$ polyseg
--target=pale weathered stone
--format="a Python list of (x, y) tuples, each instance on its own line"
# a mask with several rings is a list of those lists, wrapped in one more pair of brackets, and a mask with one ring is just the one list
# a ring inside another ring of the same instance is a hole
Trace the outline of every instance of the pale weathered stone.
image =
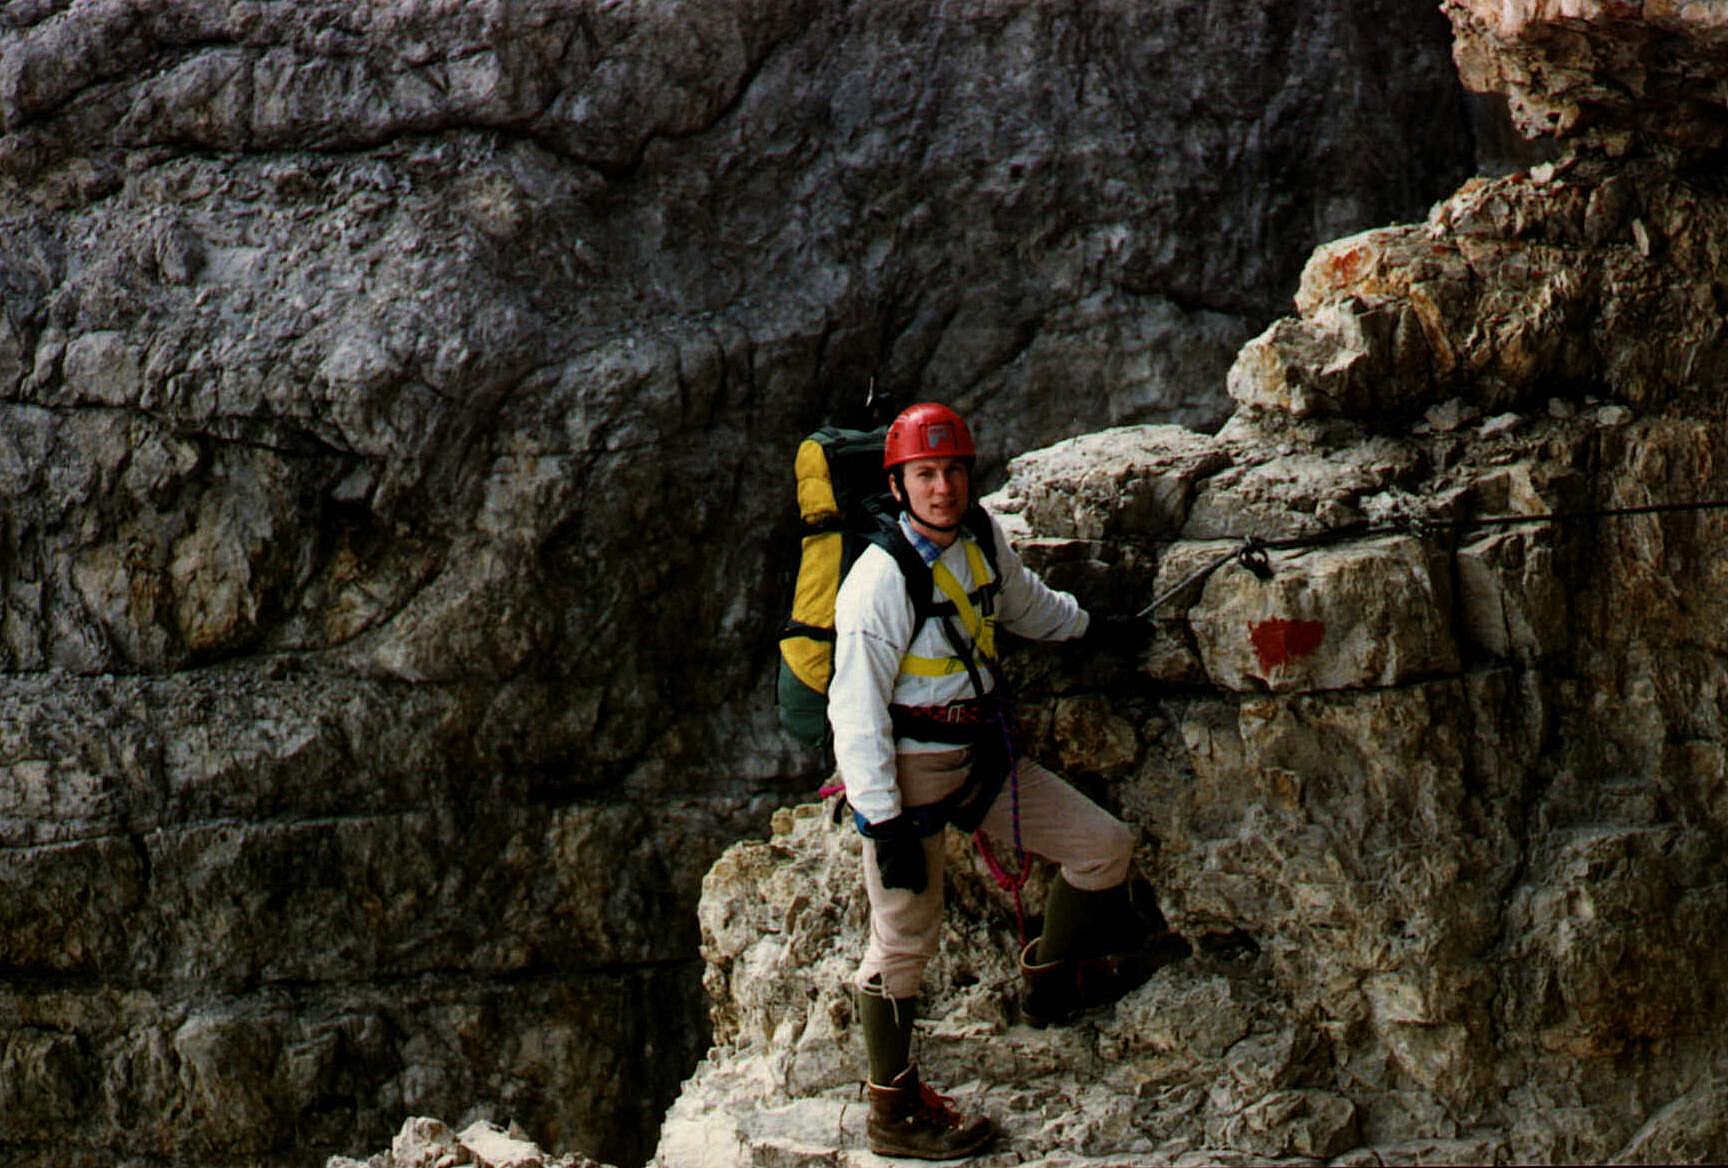
[(1454, 432), (1464, 425), (1477, 419), (1480, 415), (1479, 410), (1456, 398), (1448, 402), (1428, 408), (1424, 416), (1434, 430), (1444, 433)]
[(478, 1168), (608, 1168), (582, 1154), (549, 1155), (528, 1139), (514, 1123), (505, 1128), (484, 1119), (468, 1125), (459, 1135), (439, 1119), (421, 1116), (408, 1118), (392, 1141), (390, 1152), (376, 1155), (364, 1162), (337, 1155), (327, 1160), (325, 1168), (458, 1168), (466, 1164)]
[(1564, 651), (1567, 620), (1566, 596), (1555, 569), (1551, 537), (1534, 525), (1531, 529), (1493, 532), (1458, 549), (1456, 560), (1460, 615), (1472, 646), (1493, 657), (1532, 663)]
[(1457, 667), (1457, 652), (1452, 640), (1450, 575), (1444, 557), (1422, 540), (1391, 538), (1271, 555), (1273, 576), (1265, 582), (1248, 572), (1215, 573), (1189, 615), (1208, 676), (1214, 684), (1233, 690), (1271, 689), (1276, 692), (1394, 685)]
[[(1228, 388), (1235, 401), (1252, 408), (1280, 410), (1295, 417), (1401, 411), (1432, 396), (1429, 374), (1432, 364), (1418, 315), (1406, 304), (1393, 299), (1373, 300), (1330, 300), (1318, 308), (1310, 319), (1281, 319), (1241, 350), (1229, 374)], [(1402, 377), (1389, 376), (1395, 369)]]
[(1181, 533), (1186, 540), (1247, 539), (1275, 540), (1309, 536), (1356, 525), (1363, 517), (1359, 509), (1367, 499), (1407, 479), (1417, 466), (1416, 450), (1401, 442), (1365, 444), (1355, 450), (1321, 453), (1303, 451), (1284, 443), (1265, 446), (1197, 485), (1196, 497)]
[(1232, 463), (1227, 446), (1180, 427), (1164, 426), (1114, 430), (1082, 437), (1024, 455), (1013, 461), (1011, 486), (992, 500), (992, 510), (1019, 517), (1028, 533), (1091, 540), (1110, 538), (1155, 539), (1179, 533), (1186, 522), (1195, 484)]
[(542, 1168), (547, 1162), (545, 1154), (530, 1141), (486, 1121), (479, 1121), (463, 1130), (457, 1138), (469, 1161), (479, 1168)]
[(466, 1161), (455, 1134), (444, 1122), (428, 1117), (410, 1117), (390, 1143), (390, 1168), (449, 1168)]

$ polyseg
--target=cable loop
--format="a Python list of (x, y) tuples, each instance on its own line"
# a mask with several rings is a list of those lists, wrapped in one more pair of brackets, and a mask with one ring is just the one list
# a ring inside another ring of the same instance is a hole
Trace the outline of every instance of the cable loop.
[(1262, 581), (1270, 580), (1274, 574), (1269, 559), (1266, 546), (1256, 537), (1250, 536), (1235, 556), (1240, 564)]

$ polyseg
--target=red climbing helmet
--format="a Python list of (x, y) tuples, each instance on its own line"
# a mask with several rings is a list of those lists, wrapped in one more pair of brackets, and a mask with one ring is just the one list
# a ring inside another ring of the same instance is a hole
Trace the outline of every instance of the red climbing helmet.
[(976, 458), (975, 446), (965, 422), (956, 412), (939, 403), (927, 402), (912, 405), (901, 411), (891, 424), (884, 443), (883, 458), (884, 471), (919, 458)]

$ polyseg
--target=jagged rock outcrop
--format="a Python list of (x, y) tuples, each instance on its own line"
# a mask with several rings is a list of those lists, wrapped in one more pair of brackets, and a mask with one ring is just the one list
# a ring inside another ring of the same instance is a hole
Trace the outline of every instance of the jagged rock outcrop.
[(518, 1119), (544, 1146), (639, 1162), (663, 1107), (705, 1043), (694, 906), (701, 872), (815, 769), (771, 729), (772, 636), (791, 539), (787, 459), (796, 437), (878, 387), (976, 406), (997, 449), (1018, 448), (1122, 420), (1220, 421), (1233, 352), (1281, 310), (1315, 242), (1417, 213), (1468, 171), (1472, 142), (1438, 14), (1393, 1), (1284, 8), (1245, 0), (1171, 12), (1125, 1), (1070, 8), (913, 0), (640, 3), (27, 0), (0, 6), (0, 1145), (15, 1165), (274, 1164), (379, 1147), (407, 1113)]
[[(1506, 37), (1499, 76), (1525, 109), (1581, 103), (1573, 152), (1526, 172), (1467, 183), (1423, 222), (1346, 237), (1313, 253), (1296, 299), (1298, 310), (1243, 347), (1227, 381), (1238, 412), (1215, 436), (1167, 426), (1112, 430), (1023, 456), (993, 502), (1031, 561), (1096, 606), (1121, 610), (1167, 593), (1154, 645), (1132, 662), (1051, 648), (1022, 654), (1017, 672), (1041, 751), (1142, 829), (1138, 864), (1167, 923), (1194, 948), (1120, 1003), (1067, 1031), (1034, 1031), (1018, 1020), (1013, 920), (977, 866), (957, 861), (952, 931), (934, 975), (919, 1055), (935, 1078), (1002, 1121), (1010, 1143), (983, 1164), (1717, 1162), (1728, 1156), (1728, 962), (1713, 930), (1728, 908), (1728, 687), (1720, 581), (1728, 556), (1728, 366), (1723, 365), (1728, 191), (1713, 147), (1717, 26), (1703, 5), (1457, 4), (1462, 56), (1502, 50), (1482, 30)], [(660, 1150), (664, 1165), (864, 1164), (858, 1041), (844, 984), (863, 939), (854, 844), (819, 808), (782, 814), (770, 841), (737, 845), (710, 873), (701, 911), (718, 1043), (671, 1112)], [(1648, 91), (1599, 66), (1653, 53)], [(1267, 580), (1237, 559), (1251, 537), (1266, 542)], [(1684, 103), (1697, 85), (1685, 128), (1641, 104)]]
[(1463, 80), (1474, 90), (1505, 94), (1514, 119), (1526, 134), (1573, 138), (1619, 153), (1635, 144), (1693, 151), (1718, 149), (1728, 141), (1728, 100), (1721, 85), (1728, 76), (1728, 16), (1718, 4), (1683, 0), (1443, 0), (1457, 36), (1456, 57)]

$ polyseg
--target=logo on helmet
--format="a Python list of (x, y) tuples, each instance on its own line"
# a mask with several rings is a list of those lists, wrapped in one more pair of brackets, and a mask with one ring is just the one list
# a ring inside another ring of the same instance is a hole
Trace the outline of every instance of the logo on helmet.
[(925, 402), (908, 407), (899, 414), (889, 428), (884, 440), (883, 466), (886, 471), (915, 459), (937, 457), (975, 458), (976, 454), (974, 443), (965, 421), (951, 409), (938, 403)]

